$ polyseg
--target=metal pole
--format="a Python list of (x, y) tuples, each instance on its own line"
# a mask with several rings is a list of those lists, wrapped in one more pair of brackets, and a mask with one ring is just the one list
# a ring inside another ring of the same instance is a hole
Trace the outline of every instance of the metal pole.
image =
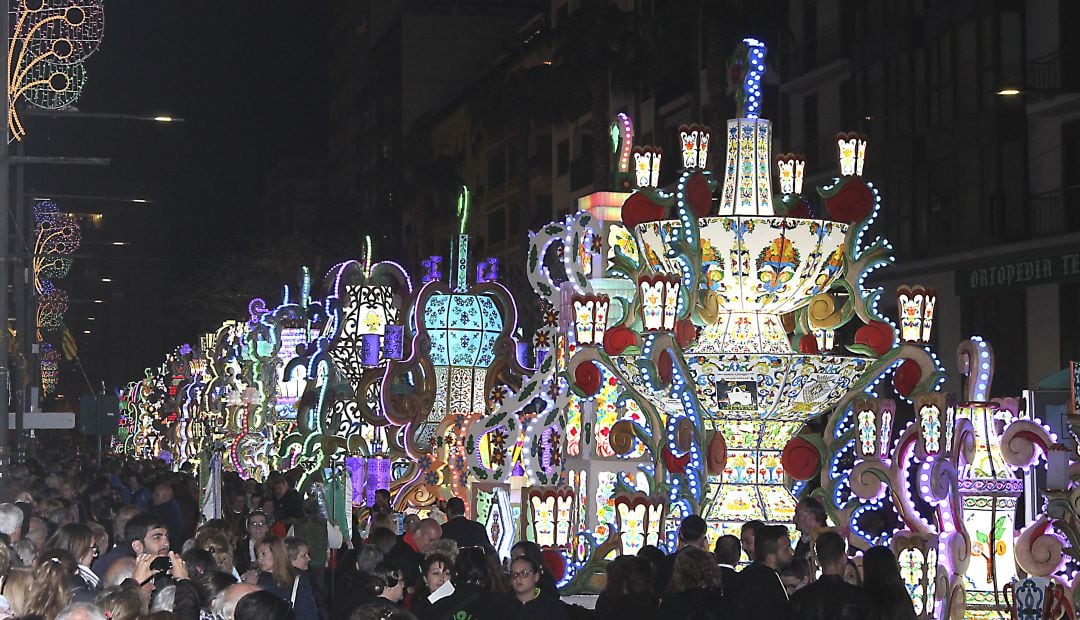
[(5, 48), (2, 53), (4, 70), (4, 110), (3, 130), (0, 134), (0, 317), (2, 333), (0, 333), (0, 478), (6, 478), (10, 476), (8, 444), (9, 435), (8, 366), (8, 333), (9, 296), (8, 292), (10, 269), (9, 258), (10, 250), (9, 225), (10, 219), (8, 149), (8, 140), (9, 130), (7, 113), (10, 108), (10, 93), (8, 89), (9, 84), (10, 68), (7, 63), (7, 49), (10, 44), (10, 23), (9, 8), (6, 3), (0, 9), (0, 31), (4, 36)]
[[(26, 320), (27, 290), (27, 272), (32, 266), (32, 252), (26, 244), (31, 241), (32, 227), (28, 232), (25, 222), (24, 166), (18, 164), (15, 169), (15, 187), (14, 210), (15, 234), (18, 241), (13, 252), (14, 278), (15, 325), (22, 358), (22, 372), (17, 380), (15, 421), (14, 430), (14, 463), (23, 463), (25, 459), (24, 414), (29, 411), (28, 398), (33, 369), (28, 345), (36, 338), (36, 326), (32, 327)], [(16, 149), (18, 156), (23, 154), (23, 142), (18, 142)]]

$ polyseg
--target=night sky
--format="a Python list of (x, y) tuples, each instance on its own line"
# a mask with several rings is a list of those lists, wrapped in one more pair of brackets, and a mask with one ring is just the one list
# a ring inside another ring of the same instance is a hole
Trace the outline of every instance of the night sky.
[(81, 111), (138, 114), (168, 114), (186, 119), (182, 124), (164, 128), (132, 127), (141, 123), (89, 120), (85, 122), (111, 125), (108, 137), (91, 145), (82, 139), (74, 147), (86, 155), (106, 154), (114, 159), (108, 178), (117, 180), (117, 193), (127, 184), (151, 186), (169, 214), (171, 241), (215, 257), (241, 236), (246, 221), (255, 213), (264, 194), (268, 171), (281, 159), (325, 155), (328, 100), (326, 2), (293, 2), (271, 1), (181, 2), (158, 0), (113, 0), (105, 3), (105, 37), (99, 51), (86, 62), (89, 77), (78, 105)]
[[(106, 0), (104, 42), (86, 64), (88, 78), (76, 108), (87, 114), (168, 115), (185, 119), (169, 125), (135, 120), (24, 117), (28, 134), (22, 146), (25, 154), (112, 158), (110, 167), (38, 167), (27, 170), (27, 190), (38, 196), (74, 196), (139, 197), (153, 200), (152, 205), (82, 199), (57, 200), (63, 210), (106, 213), (106, 225), (102, 231), (84, 232), (84, 242), (70, 276), (58, 284), (72, 295), (72, 305), (64, 320), (81, 341), (79, 349), (92, 383), (122, 384), (137, 377), (145, 366), (155, 365), (175, 346), (198, 339), (198, 331), (176, 311), (176, 298), (196, 289), (192, 274), (241, 251), (257, 232), (252, 223), (266, 197), (269, 173), (280, 160), (326, 159), (329, 96), (327, 2), (240, 1)], [(74, 390), (85, 390), (80, 373), (66, 366), (63, 373)], [(92, 300), (117, 290), (124, 294), (99, 307)], [(130, 248), (109, 248), (113, 240), (135, 241)], [(131, 303), (146, 318), (132, 321)], [(107, 354), (112, 358), (108, 371), (97, 355)], [(109, 286), (100, 282), (104, 275), (115, 279)], [(82, 330), (96, 328), (95, 336), (84, 336)], [(113, 321), (104, 322), (100, 315), (111, 312)], [(116, 358), (127, 368), (117, 371)]]

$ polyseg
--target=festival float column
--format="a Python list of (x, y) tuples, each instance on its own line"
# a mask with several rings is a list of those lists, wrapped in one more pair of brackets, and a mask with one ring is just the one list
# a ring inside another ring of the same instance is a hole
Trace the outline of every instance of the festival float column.
[(517, 310), (510, 292), (495, 280), (494, 264), (485, 261), (475, 281), (470, 282), (469, 236), (467, 230), (470, 196), (468, 189), (463, 187), (457, 205), (459, 228), (451, 249), (449, 284), (433, 278), (420, 289), (413, 304), (411, 322), (416, 327), (404, 359), (390, 362), (381, 389), (381, 399), (389, 421), (400, 428), (396, 437), (414, 464), (403, 484), (393, 490), (395, 505), (420, 509), (433, 505), (442, 490), (469, 502), (467, 453), (471, 451), (466, 439), (473, 422), (489, 411), (492, 395), (506, 392), (506, 384), (517, 386), (525, 370), (517, 360), (517, 345), (512, 335), (517, 324)]

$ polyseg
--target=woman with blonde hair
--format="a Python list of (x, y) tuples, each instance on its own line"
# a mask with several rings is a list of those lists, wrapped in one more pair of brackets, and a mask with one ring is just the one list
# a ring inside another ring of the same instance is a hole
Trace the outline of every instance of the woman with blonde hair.
[(23, 569), (12, 569), (4, 580), (3, 589), (3, 596), (8, 602), (8, 611), (0, 611), (0, 617), (16, 617), (28, 615), (26, 609), (30, 588), (33, 581), (33, 571), (29, 568)]
[(24, 615), (38, 615), (50, 620), (54, 620), (57, 615), (72, 599), (69, 583), (72, 578), (77, 579), (77, 564), (70, 552), (59, 549), (52, 549), (39, 557), (33, 571), (32, 579), (24, 609)]
[(131, 586), (122, 586), (109, 587), (98, 595), (95, 602), (102, 610), (109, 620), (136, 620), (147, 612), (138, 588)]
[(255, 545), (258, 569), (249, 570), (244, 576), (244, 581), (257, 585), (291, 604), (297, 620), (317, 620), (319, 615), (313, 589), (306, 576), (291, 567), (286, 549), (282, 539), (276, 536), (268, 536)]

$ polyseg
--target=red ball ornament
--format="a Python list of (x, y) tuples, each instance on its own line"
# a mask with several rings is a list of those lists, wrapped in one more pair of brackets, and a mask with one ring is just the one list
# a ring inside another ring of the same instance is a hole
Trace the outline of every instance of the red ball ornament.
[(657, 373), (664, 386), (671, 384), (673, 373), (673, 359), (669, 352), (666, 350), (661, 352), (657, 360)]
[(706, 462), (707, 470), (710, 475), (718, 475), (722, 474), (726, 466), (727, 452), (726, 442), (721, 432), (715, 432), (709, 442), (706, 452)]
[(878, 321), (871, 321), (870, 323), (861, 327), (855, 332), (854, 341), (857, 344), (862, 344), (870, 347), (879, 355), (883, 355), (891, 349), (895, 341), (895, 331), (893, 327), (886, 323)]
[(831, 218), (839, 222), (852, 223), (858, 222), (869, 216), (874, 204), (874, 196), (867, 183), (859, 178), (848, 178), (834, 194), (826, 199), (826, 208)]
[(802, 438), (797, 436), (790, 440), (784, 448), (781, 455), (781, 463), (786, 473), (796, 480), (808, 480), (817, 474), (820, 469), (820, 453), (814, 445)]
[(918, 384), (921, 377), (921, 369), (915, 361), (911, 360), (906, 360), (894, 371), (892, 382), (895, 389), (902, 397), (907, 398)]
[(679, 474), (684, 472), (686, 467), (689, 462), (690, 457), (689, 453), (685, 454), (682, 456), (676, 456), (667, 448), (665, 448), (662, 453), (664, 464), (668, 471), (674, 474)]
[(638, 344), (638, 335), (630, 329), (622, 325), (608, 329), (605, 333), (603, 343), (605, 352), (609, 355), (620, 355), (627, 348)]
[(557, 583), (564, 578), (566, 570), (566, 563), (564, 558), (561, 553), (554, 549), (545, 549), (541, 551), (542, 562)]
[(816, 337), (812, 334), (804, 334), (799, 341), (799, 351), (806, 354), (819, 354), (820, 352)]
[(621, 218), (625, 226), (632, 229), (640, 223), (664, 219), (667, 209), (662, 205), (656, 203), (645, 194), (641, 192), (635, 192), (623, 203), (621, 211)]
[(697, 329), (689, 319), (684, 319), (676, 322), (674, 337), (681, 348), (685, 349), (696, 339), (698, 334)]
[(574, 372), (575, 385), (587, 396), (593, 396), (600, 390), (602, 377), (601, 372), (592, 361), (584, 361), (577, 366)]
[(690, 176), (685, 185), (685, 198), (687, 203), (695, 214), (700, 218), (708, 216), (712, 209), (712, 192), (708, 186), (707, 182), (701, 173), (697, 172)]

